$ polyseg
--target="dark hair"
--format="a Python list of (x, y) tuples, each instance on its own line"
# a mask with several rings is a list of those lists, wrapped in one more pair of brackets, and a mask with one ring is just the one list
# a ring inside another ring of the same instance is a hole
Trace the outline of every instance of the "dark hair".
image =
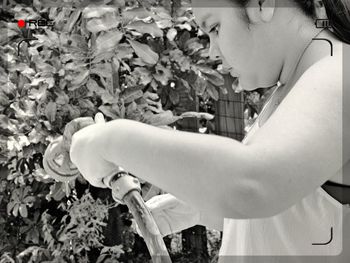
[[(321, 0), (326, 10), (327, 15), (333, 30), (332, 31), (340, 40), (350, 45), (350, 0)], [(293, 0), (301, 9), (305, 14), (311, 17), (315, 18), (315, 6), (313, 0)], [(244, 7), (248, 4), (249, 0), (236, 0), (234, 1)]]

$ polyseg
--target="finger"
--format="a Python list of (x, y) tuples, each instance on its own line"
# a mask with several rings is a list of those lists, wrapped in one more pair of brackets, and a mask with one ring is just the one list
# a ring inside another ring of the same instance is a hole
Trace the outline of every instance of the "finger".
[(169, 194), (162, 194), (164, 195), (160, 195), (152, 197), (149, 201), (146, 202), (146, 205), (149, 210), (156, 213), (158, 211), (167, 210), (165, 209), (170, 209), (178, 205), (178, 200), (173, 196)]
[(104, 123), (106, 122), (104, 118), (104, 115), (100, 112), (98, 112), (95, 116), (95, 123)]

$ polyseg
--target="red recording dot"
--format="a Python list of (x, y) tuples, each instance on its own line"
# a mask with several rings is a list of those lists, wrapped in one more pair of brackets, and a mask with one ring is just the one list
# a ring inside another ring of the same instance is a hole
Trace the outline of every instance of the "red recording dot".
[(18, 20), (18, 22), (17, 22), (19, 27), (21, 28), (25, 27), (26, 23), (24, 20)]

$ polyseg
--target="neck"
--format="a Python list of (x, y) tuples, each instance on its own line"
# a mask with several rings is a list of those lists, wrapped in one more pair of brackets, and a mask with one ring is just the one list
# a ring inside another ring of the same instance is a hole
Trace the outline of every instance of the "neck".
[[(313, 48), (314, 44), (312, 39), (321, 31), (313, 25), (305, 25), (299, 28), (294, 32), (289, 33), (290, 36), (299, 36), (297, 37), (291, 37), (287, 43), (289, 43), (287, 47), (286, 54), (285, 58), (280, 75), (280, 82), (285, 86), (291, 87), (294, 86), (295, 82), (299, 79), (306, 69), (304, 71), (300, 69), (305, 67), (305, 63), (310, 52)], [(294, 49), (287, 48), (294, 45)]]

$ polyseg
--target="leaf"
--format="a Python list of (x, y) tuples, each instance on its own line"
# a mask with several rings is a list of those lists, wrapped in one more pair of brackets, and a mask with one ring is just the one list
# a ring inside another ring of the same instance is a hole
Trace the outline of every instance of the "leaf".
[(45, 114), (46, 116), (49, 121), (50, 122), (54, 122), (56, 118), (56, 115), (57, 107), (55, 102), (49, 102), (46, 107), (45, 110)]
[(130, 10), (125, 10), (127, 11), (122, 12), (123, 19), (126, 21), (137, 20), (146, 19), (152, 16), (152, 13), (148, 11), (143, 7), (139, 7), (141, 8), (134, 8)]
[(199, 75), (194, 83), (194, 87), (196, 91), (196, 93), (200, 96), (202, 96), (203, 95), (208, 83), (203, 77), (200, 76)]
[(158, 114), (151, 114), (153, 113), (144, 114), (144, 116), (147, 122), (152, 125), (157, 126), (162, 126), (171, 124), (181, 119), (181, 117), (173, 115), (172, 111), (168, 110)]
[(95, 56), (104, 52), (107, 52), (117, 47), (118, 44), (123, 37), (123, 33), (117, 30), (113, 30), (115, 31), (110, 31), (103, 34), (99, 36), (96, 40), (96, 47)]
[(89, 75), (89, 70), (85, 70), (81, 72), (76, 76), (75, 76), (71, 82), (72, 86), (78, 87), (84, 84), (84, 82), (87, 78)]
[(175, 28), (171, 28), (167, 33), (167, 35), (166, 35), (169, 41), (174, 41), (174, 40), (177, 35), (177, 30)]
[(216, 87), (210, 83), (207, 83), (207, 92), (211, 98), (215, 100), (216, 101), (220, 100), (219, 99), (219, 93)]
[(1, 29), (0, 30), (0, 44), (3, 45), (8, 43), (12, 37), (17, 36), (18, 34), (18, 32), (11, 30), (7, 28), (3, 28)]
[(48, 29), (45, 30), (45, 31), (51, 43), (53, 43), (57, 45), (59, 42), (59, 37), (57, 33)]
[(90, 18), (99, 18), (104, 16), (105, 14), (109, 13), (113, 13), (117, 10), (115, 8), (107, 6), (89, 6), (83, 9), (83, 16), (85, 19)]
[(200, 70), (204, 75), (208, 81), (210, 81), (213, 85), (218, 86), (223, 86), (225, 83), (224, 77), (217, 71), (208, 67), (202, 66), (196, 66), (196, 69)]
[(10, 214), (16, 204), (16, 202), (14, 201), (12, 201), (8, 203), (7, 206), (7, 213)]
[(186, 29), (187, 31), (191, 31), (192, 29), (191, 25), (188, 23), (184, 23), (182, 24), (177, 24), (176, 26), (180, 28), (181, 30)]
[(180, 117), (185, 118), (194, 118), (210, 120), (214, 119), (214, 116), (213, 115), (208, 113), (194, 112), (186, 112), (180, 115), (182, 116)]
[(26, 196), (23, 200), (23, 202), (27, 204), (27, 203), (31, 203), (35, 201), (35, 197), (33, 196)]
[(93, 33), (97, 33), (103, 31), (107, 31), (113, 28), (114, 28), (118, 27), (120, 23), (115, 16), (109, 16), (108, 18), (104, 17), (105, 18), (99, 19), (95, 18), (88, 21), (86, 25), (88, 31), (92, 32)]
[(138, 32), (144, 34), (146, 33), (151, 35), (154, 37), (162, 37), (163, 35), (163, 31), (158, 27), (156, 23), (146, 23), (142, 21), (135, 21), (130, 24), (126, 26), (126, 28), (137, 31)]
[(199, 39), (197, 38), (192, 38), (188, 40), (187, 40), (185, 44), (185, 49), (189, 50), (190, 52), (191, 50), (190, 54), (193, 54), (200, 50), (204, 48), (203, 44), (199, 42)]
[(66, 25), (65, 24), (65, 28), (64, 31), (67, 32), (71, 32), (74, 26), (77, 22), (81, 14), (81, 10), (77, 10), (73, 11), (70, 15), (69, 19)]
[(171, 71), (170, 69), (163, 66), (159, 63), (158, 63), (156, 67), (156, 73), (152, 76), (164, 86), (168, 85), (168, 84), (170, 80), (173, 76)]
[(90, 74), (96, 74), (100, 77), (105, 78), (110, 78), (112, 75), (112, 71), (111, 64), (109, 63), (101, 63), (94, 65), (91, 69)]
[(28, 215), (28, 213), (27, 208), (25, 204), (21, 204), (19, 208), (19, 212), (22, 217), (26, 218)]
[(177, 105), (179, 103), (180, 99), (179, 93), (173, 89), (170, 89), (169, 98), (174, 105)]
[(0, 114), (0, 131), (3, 133), (7, 133), (10, 135), (18, 133), (18, 129), (17, 127), (19, 123), (17, 120), (9, 119), (6, 115)]
[(96, 94), (101, 95), (106, 92), (103, 88), (98, 85), (96, 81), (90, 78), (87, 83), (86, 85), (90, 93), (89, 95), (91, 95), (95, 92)]
[(18, 212), (20, 205), (19, 203), (16, 203), (12, 211), (12, 213), (16, 218), (18, 216)]
[(102, 113), (108, 117), (110, 117), (112, 119), (118, 119), (117, 111), (116, 113), (115, 110), (113, 110), (111, 106), (110, 106), (103, 105), (98, 108)]
[(139, 83), (144, 86), (148, 85), (152, 80), (152, 76), (150, 71), (145, 67), (138, 67), (134, 69), (133, 76), (134, 76), (138, 79), (138, 83)]
[(124, 101), (125, 104), (127, 104), (137, 99), (142, 97), (143, 95), (143, 94), (142, 90), (129, 90), (127, 89), (121, 97)]
[(136, 54), (145, 62), (150, 65), (155, 65), (157, 62), (159, 58), (159, 55), (152, 50), (148, 45), (140, 43), (140, 42), (132, 40), (129, 40), (130, 45), (132, 46)]

